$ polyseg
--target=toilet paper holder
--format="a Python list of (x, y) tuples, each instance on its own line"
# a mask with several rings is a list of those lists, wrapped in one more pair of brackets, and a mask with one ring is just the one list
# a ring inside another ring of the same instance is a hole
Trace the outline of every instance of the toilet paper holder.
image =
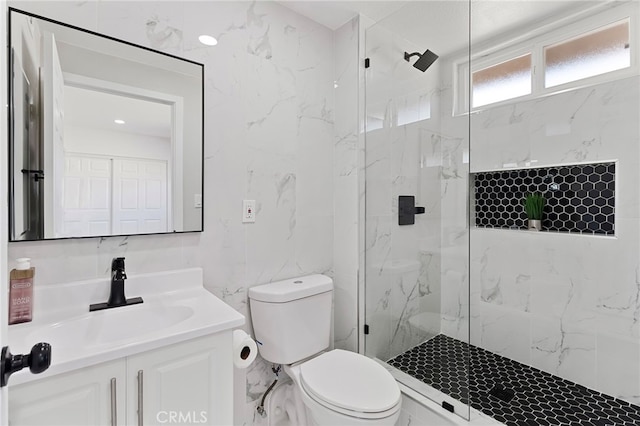
[(255, 340), (250, 337), (247, 333), (242, 330), (233, 330), (233, 359), (235, 367), (241, 369), (246, 368), (253, 363), (257, 356), (258, 350)]

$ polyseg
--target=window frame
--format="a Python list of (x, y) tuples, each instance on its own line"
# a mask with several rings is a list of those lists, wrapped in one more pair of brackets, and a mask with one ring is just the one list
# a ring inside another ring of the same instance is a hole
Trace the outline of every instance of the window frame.
[[(576, 17), (580, 13), (568, 17), (570, 22), (566, 23), (567, 19), (560, 19), (549, 26), (528, 33), (520, 37), (502, 41), (491, 47), (483, 49), (473, 54), (470, 61), (466, 57), (453, 61), (453, 75), (455, 83), (453, 111), (454, 116), (479, 112), (487, 109), (543, 97), (562, 92), (574, 90), (620, 79), (640, 75), (639, 56), (640, 48), (639, 7), (634, 1), (613, 7), (605, 5), (590, 11), (590, 15), (584, 18)], [(630, 66), (628, 67), (572, 81), (545, 89), (545, 75), (546, 67), (543, 48), (556, 44), (573, 40), (613, 25), (624, 20), (629, 21)], [(476, 107), (471, 107), (473, 90), (471, 84), (473, 73), (531, 53), (531, 93)]]

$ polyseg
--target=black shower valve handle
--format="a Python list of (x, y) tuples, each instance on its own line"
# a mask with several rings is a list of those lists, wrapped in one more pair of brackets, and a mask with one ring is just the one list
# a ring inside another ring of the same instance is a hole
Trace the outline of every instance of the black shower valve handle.
[(425, 214), (425, 207), (415, 206), (415, 196), (402, 196), (402, 195), (398, 197), (398, 224), (402, 226), (403, 225), (411, 225), (415, 223), (415, 214)]

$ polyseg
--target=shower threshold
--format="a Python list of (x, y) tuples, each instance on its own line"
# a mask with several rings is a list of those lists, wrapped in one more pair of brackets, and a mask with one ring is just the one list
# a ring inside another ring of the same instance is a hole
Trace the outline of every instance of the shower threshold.
[[(508, 426), (556, 425), (635, 426), (640, 425), (640, 407), (593, 390), (529, 366), (447, 336), (440, 334), (431, 339), (387, 361), (388, 365), (434, 389), (430, 398), (452, 404), (456, 412), (464, 416), (466, 405), (470, 402), (471, 407)], [(436, 395), (447, 396), (444, 399)]]

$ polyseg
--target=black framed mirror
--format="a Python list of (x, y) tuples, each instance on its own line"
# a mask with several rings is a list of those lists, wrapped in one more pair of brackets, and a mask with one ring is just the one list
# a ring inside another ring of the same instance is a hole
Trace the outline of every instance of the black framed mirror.
[(16, 9), (9, 8), (9, 227), (10, 241), (30, 241), (34, 240), (167, 233), (203, 231), (203, 184), (204, 94), (203, 89), (204, 65)]

